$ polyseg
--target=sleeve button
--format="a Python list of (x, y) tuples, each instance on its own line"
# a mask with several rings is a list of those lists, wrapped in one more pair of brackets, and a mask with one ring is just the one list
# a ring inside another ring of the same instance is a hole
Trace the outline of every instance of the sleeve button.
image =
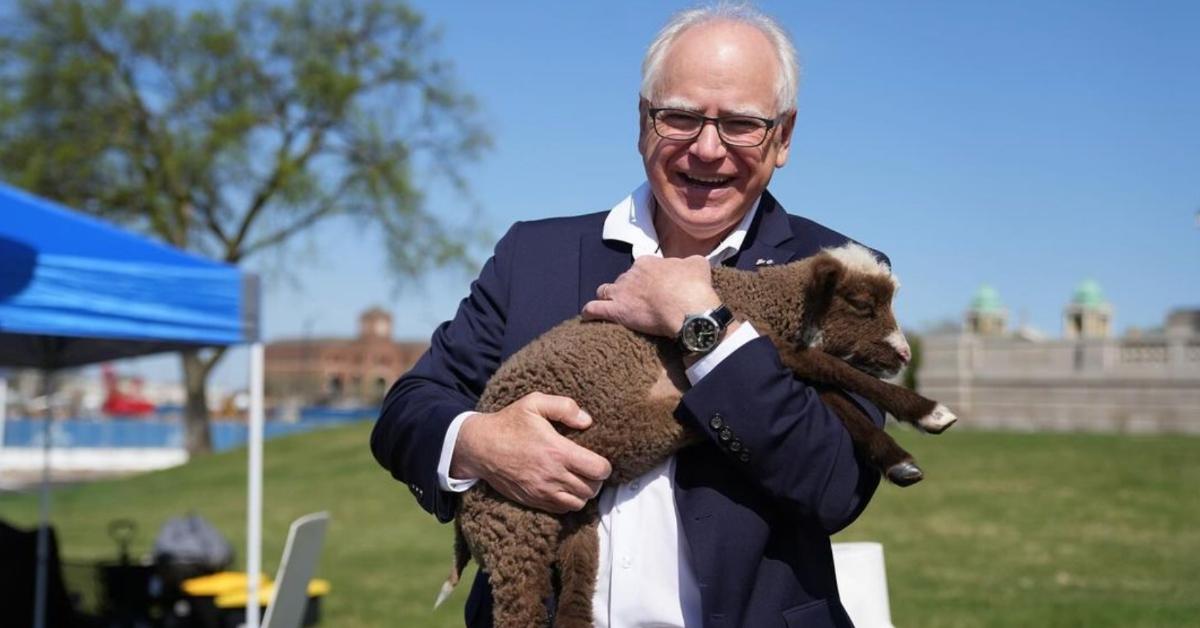
[(719, 440), (723, 442), (729, 442), (732, 438), (732, 432), (728, 427), (721, 429), (718, 435)]
[(740, 440), (735, 439), (729, 443), (729, 448), (732, 452), (736, 453), (742, 451), (743, 445)]
[(723, 418), (719, 413), (715, 413), (711, 418), (709, 422), (710, 427), (714, 430), (720, 430), (725, 424)]

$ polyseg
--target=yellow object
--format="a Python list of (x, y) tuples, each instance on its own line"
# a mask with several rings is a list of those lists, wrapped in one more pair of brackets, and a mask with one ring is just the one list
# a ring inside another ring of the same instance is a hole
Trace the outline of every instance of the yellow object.
[[(216, 596), (214, 603), (217, 608), (244, 608), (247, 604), (248, 596), (244, 584), (246, 580), (243, 576), (243, 587), (239, 590), (226, 593)], [(309, 581), (306, 593), (308, 597), (319, 597), (328, 594), (331, 589), (330, 583), (323, 579), (313, 579)], [(274, 586), (274, 582), (267, 582), (259, 590), (259, 605), (265, 608), (270, 602)]]
[[(187, 595), (199, 597), (212, 597), (240, 590), (244, 592), (248, 584), (248, 578), (246, 572), (237, 572), (226, 571), (188, 579), (183, 581), (181, 588)], [(271, 585), (271, 580), (264, 575), (260, 575), (260, 588)]]

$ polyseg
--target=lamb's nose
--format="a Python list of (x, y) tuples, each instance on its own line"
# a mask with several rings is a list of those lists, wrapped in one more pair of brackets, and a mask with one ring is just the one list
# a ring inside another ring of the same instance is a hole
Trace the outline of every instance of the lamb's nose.
[(907, 364), (911, 359), (911, 349), (906, 339), (901, 331), (897, 329), (888, 336), (887, 341), (896, 351), (903, 363)]

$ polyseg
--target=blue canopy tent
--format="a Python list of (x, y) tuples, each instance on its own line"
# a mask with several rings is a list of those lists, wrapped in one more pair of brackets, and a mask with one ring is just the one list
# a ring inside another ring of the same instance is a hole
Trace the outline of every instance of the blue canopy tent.
[[(234, 266), (209, 260), (131, 233), (0, 183), (0, 366), (39, 368), (46, 372), (118, 358), (198, 347), (250, 344), (250, 463), (247, 566), (252, 587), (257, 588), (261, 513), (262, 346), (259, 340), (258, 279)], [(45, 560), (45, 532), (48, 522), (49, 416), (43, 452), (42, 533), (40, 537), (35, 626), (44, 626)], [(249, 599), (257, 606), (257, 591), (250, 591)], [(257, 607), (248, 623), (257, 626)]]

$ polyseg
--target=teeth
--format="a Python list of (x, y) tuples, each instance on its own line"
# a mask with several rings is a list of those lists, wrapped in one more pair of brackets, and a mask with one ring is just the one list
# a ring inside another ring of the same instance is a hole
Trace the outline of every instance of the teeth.
[(711, 184), (722, 184), (730, 179), (726, 177), (705, 177), (688, 174), (684, 174), (685, 177), (702, 183)]

